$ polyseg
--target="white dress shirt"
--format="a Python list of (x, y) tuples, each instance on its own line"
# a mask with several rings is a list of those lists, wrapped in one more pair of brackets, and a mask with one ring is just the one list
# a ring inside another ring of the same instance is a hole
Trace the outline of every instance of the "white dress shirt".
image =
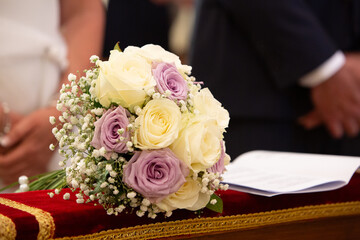
[(313, 70), (302, 77), (300, 79), (300, 85), (305, 87), (309, 87), (309, 88), (317, 86), (331, 77), (338, 71), (342, 68), (345, 63), (345, 56), (342, 51), (336, 51), (332, 56), (319, 66)]

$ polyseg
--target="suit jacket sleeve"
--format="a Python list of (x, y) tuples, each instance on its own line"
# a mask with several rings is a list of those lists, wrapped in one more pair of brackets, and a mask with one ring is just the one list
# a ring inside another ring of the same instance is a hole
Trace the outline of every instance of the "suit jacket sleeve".
[(229, 17), (232, 23), (237, 25), (239, 29), (251, 43), (255, 50), (265, 62), (276, 83), (280, 87), (284, 87), (296, 84), (299, 78), (317, 67), (336, 52), (337, 48), (332, 40), (325, 31), (305, 1), (301, 0), (219, 0), (219, 4)]

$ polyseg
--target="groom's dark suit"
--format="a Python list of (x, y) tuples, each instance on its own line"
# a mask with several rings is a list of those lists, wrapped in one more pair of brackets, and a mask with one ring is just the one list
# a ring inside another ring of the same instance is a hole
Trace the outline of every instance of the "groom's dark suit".
[(351, 139), (333, 140), (323, 127), (310, 131), (306, 131), (296, 123), (296, 119), (313, 108), (308, 89), (299, 86), (299, 79), (331, 57), (337, 50), (354, 51), (359, 49), (360, 25), (360, 1), (354, 0), (243, 0), (204, 0), (198, 2), (191, 63), (193, 67), (193, 75), (205, 83), (205, 87), (209, 87), (215, 96), (229, 110), (231, 118), (227, 136), (225, 137), (230, 155), (234, 157), (242, 152), (254, 149), (262, 149), (339, 154), (360, 155), (360, 139)]

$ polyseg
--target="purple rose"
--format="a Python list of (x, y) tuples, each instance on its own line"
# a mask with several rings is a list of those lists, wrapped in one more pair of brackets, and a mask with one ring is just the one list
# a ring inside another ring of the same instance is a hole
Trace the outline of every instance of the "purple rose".
[(224, 145), (223, 141), (220, 142), (221, 146), (221, 152), (219, 160), (211, 167), (207, 169), (209, 173), (210, 172), (214, 173), (218, 173), (222, 174), (224, 172), (225, 168), (225, 161), (224, 163), (225, 156), (225, 152)]
[[(126, 144), (130, 139), (130, 134), (126, 127), (130, 124), (128, 118), (130, 113), (122, 107), (120, 105), (118, 108), (112, 109), (107, 110), (103, 116), (94, 123), (95, 129), (94, 135), (92, 140), (91, 145), (97, 149), (103, 147), (106, 149), (107, 153), (105, 157), (108, 159), (110, 158), (112, 152), (120, 153), (124, 153), (128, 151)], [(124, 132), (120, 135), (118, 132), (119, 129), (124, 129)], [(120, 142), (120, 137), (125, 138)]]
[(185, 182), (185, 177), (189, 174), (189, 170), (174, 154), (170, 149), (166, 148), (158, 150), (151, 150), (137, 151), (128, 163), (124, 169), (123, 180), (127, 185), (150, 200), (153, 203), (157, 203), (167, 196), (177, 191)]
[(157, 83), (157, 87), (158, 91), (162, 94), (168, 89), (171, 93), (168, 99), (175, 100), (186, 100), (188, 91), (187, 83), (178, 71), (174, 64), (166, 63), (157, 63), (159, 64), (154, 64), (152, 72), (155, 79)]

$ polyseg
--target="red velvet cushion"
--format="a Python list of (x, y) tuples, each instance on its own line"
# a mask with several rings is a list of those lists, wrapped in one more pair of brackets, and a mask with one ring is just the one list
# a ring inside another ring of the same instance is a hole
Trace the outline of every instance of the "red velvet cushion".
[[(55, 233), (54, 237), (60, 237), (82, 235), (88, 234), (110, 229), (116, 229), (164, 221), (172, 221), (199, 217), (193, 212), (182, 210), (176, 210), (171, 217), (165, 218), (159, 215), (155, 220), (144, 217), (140, 218), (134, 213), (122, 214), (118, 216), (108, 216), (102, 206), (90, 204), (77, 204), (75, 194), (67, 189), (51, 198), (46, 194), (50, 191), (38, 191), (14, 194), (1, 194), (0, 198), (10, 199), (45, 211), (51, 213), (55, 223)], [(312, 205), (356, 201), (360, 201), (360, 174), (355, 174), (348, 185), (340, 189), (332, 191), (316, 193), (283, 195), (269, 198), (229, 190), (218, 192), (224, 203), (224, 210), (222, 214), (219, 214), (206, 209), (202, 212), (201, 217), (227, 216), (241, 214), (254, 213)], [(34, 216), (26, 212), (7, 206), (0, 204), (0, 214), (9, 217), (16, 224), (17, 239), (36, 239), (39, 229), (39, 225)], [(70, 200), (63, 200), (63, 194), (70, 191), (71, 195)]]

